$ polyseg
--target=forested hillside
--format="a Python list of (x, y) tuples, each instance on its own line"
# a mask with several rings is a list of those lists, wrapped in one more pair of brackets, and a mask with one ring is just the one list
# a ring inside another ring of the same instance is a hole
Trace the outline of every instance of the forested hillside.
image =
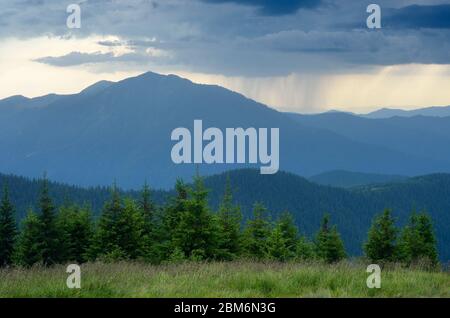
[[(49, 182), (50, 194), (56, 205), (60, 205), (64, 203), (76, 203), (81, 205), (86, 204), (92, 208), (94, 215), (98, 215), (104, 204), (110, 197), (110, 188), (101, 186), (86, 188), (79, 187), (56, 182)], [(23, 177), (11, 175), (0, 174), (0, 187), (2, 188), (7, 184), (11, 199), (16, 208), (16, 214), (18, 220), (22, 219), (26, 214), (29, 209), (35, 207), (38, 201), (40, 190), (41, 180), (37, 179), (30, 179)], [(153, 190), (154, 201), (161, 204), (169, 192)], [(138, 191), (120, 191), (127, 196), (134, 198), (139, 196)]]
[[(441, 259), (450, 260), (450, 254), (450, 178), (449, 174), (437, 174), (414, 178), (397, 183), (359, 187), (349, 190), (317, 185), (303, 178), (290, 173), (280, 172), (274, 175), (260, 175), (258, 170), (243, 169), (205, 178), (206, 188), (210, 190), (209, 201), (213, 209), (217, 209), (223, 194), (227, 176), (229, 176), (233, 190), (234, 201), (241, 206), (244, 219), (249, 218), (254, 202), (260, 202), (266, 206), (274, 220), (282, 211), (288, 211), (293, 214), (301, 232), (309, 236), (313, 235), (319, 226), (323, 213), (329, 213), (341, 232), (347, 250), (352, 254), (360, 254), (362, 245), (373, 216), (386, 208), (391, 208), (400, 226), (404, 224), (412, 210), (426, 210), (432, 217), (436, 231)], [(110, 192), (106, 186), (86, 189), (57, 183), (50, 183), (50, 193), (57, 206), (67, 201), (92, 206), (94, 215), (99, 215), (103, 205), (110, 197)], [(21, 220), (31, 206), (35, 206), (38, 201), (40, 182), (21, 177), (0, 175), (0, 187), (7, 183), (10, 190), (11, 199), (17, 209), (17, 218)], [(151, 195), (157, 204), (163, 204), (172, 193), (171, 191), (154, 190)], [(123, 195), (135, 198), (139, 197), (139, 191), (126, 191)]]
[[(369, 186), (348, 190), (318, 185), (296, 175), (281, 172), (273, 176), (263, 176), (252, 170), (238, 170), (230, 172), (232, 183), (236, 190), (235, 198), (244, 208), (244, 212), (250, 209), (252, 202), (257, 201), (263, 202), (274, 215), (284, 210), (288, 210), (293, 213), (301, 230), (311, 236), (319, 224), (321, 216), (326, 212), (330, 213), (342, 234), (346, 247), (351, 254), (359, 254), (361, 250), (361, 245), (374, 215), (386, 208), (392, 209), (399, 225), (405, 224), (409, 215), (414, 210), (418, 211), (425, 210), (432, 216), (437, 234), (441, 257), (446, 260), (450, 259), (450, 200), (450, 174), (438, 174), (412, 178), (407, 181), (382, 185)], [(209, 177), (206, 182), (209, 187), (214, 189), (225, 181), (226, 174)], [(212, 191), (212, 203), (217, 202), (220, 191)]]
[(397, 175), (390, 175), (378, 174), (355, 172), (340, 170), (334, 170), (309, 177), (308, 180), (318, 184), (331, 186), (345, 188), (349, 188), (359, 186), (374, 184), (379, 184), (384, 183), (395, 182), (407, 179), (408, 177)]

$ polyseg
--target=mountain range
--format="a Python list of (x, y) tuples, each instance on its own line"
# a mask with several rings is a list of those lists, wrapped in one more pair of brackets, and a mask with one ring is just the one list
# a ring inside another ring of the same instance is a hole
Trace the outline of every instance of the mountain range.
[[(293, 119), (303, 125), (313, 128), (324, 129), (355, 141), (395, 150), (408, 155), (412, 158), (424, 158), (428, 159), (430, 165), (446, 162), (450, 159), (450, 117), (429, 117), (425, 116), (405, 117), (397, 117), (378, 119), (369, 119), (346, 113), (338, 113), (337, 112), (313, 115), (287, 114)], [(445, 167), (442, 171), (448, 171)], [(399, 172), (393, 174), (404, 174)]]
[[(136, 77), (126, 79), (115, 83), (103, 81), (87, 88), (78, 94), (58, 95), (53, 94), (31, 99), (20, 95), (0, 100), (0, 171), (31, 177), (39, 177), (45, 171), (51, 180), (83, 186), (108, 185), (115, 181), (126, 189), (138, 189), (146, 180), (155, 188), (169, 188), (178, 177), (188, 178), (194, 174), (194, 165), (176, 165), (171, 161), (170, 152), (174, 143), (170, 139), (172, 130), (178, 127), (192, 128), (194, 119), (202, 119), (204, 127), (231, 128), (241, 127), (280, 128), (280, 169), (300, 175), (311, 176), (334, 170), (344, 170), (365, 173), (408, 176), (450, 171), (450, 117), (395, 117), (383, 119), (371, 119), (349, 114), (337, 113), (306, 115), (282, 113), (237, 93), (218, 86), (197, 84), (174, 75), (164, 75), (148, 72)], [(200, 166), (203, 174), (208, 175), (219, 173), (226, 170), (254, 166), (217, 164)]]
[(440, 117), (445, 117), (450, 116), (450, 106), (432, 106), (434, 107), (429, 107), (410, 110), (396, 109), (388, 108), (384, 108), (371, 112), (367, 114), (363, 115), (363, 117), (372, 118), (388, 118), (396, 116), (403, 117), (423, 116)]

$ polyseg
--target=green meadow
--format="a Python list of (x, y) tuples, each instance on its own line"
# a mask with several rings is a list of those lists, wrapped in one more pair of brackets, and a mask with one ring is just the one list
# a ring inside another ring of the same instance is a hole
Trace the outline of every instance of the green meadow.
[(66, 285), (67, 275), (65, 265), (57, 265), (50, 267), (35, 266), (31, 268), (12, 268), (0, 270), (0, 297), (183, 297), (337, 297), (450, 297), (450, 273), (409, 268), (393, 265), (383, 268), (381, 274), (381, 289), (369, 289), (365, 283), (370, 273), (366, 273), (366, 266), (358, 262), (344, 261), (336, 264), (308, 263), (253, 262), (249, 261), (219, 262), (190, 262), (156, 266), (143, 263), (126, 261), (111, 263), (86, 263), (81, 266), (81, 289), (69, 289)]

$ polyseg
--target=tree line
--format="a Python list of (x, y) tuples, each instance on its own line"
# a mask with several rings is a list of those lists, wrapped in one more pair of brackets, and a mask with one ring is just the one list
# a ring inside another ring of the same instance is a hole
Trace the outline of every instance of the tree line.
[[(276, 220), (272, 220), (268, 211), (260, 202), (253, 205), (253, 216), (244, 222), (240, 208), (233, 200), (232, 189), (228, 177), (220, 206), (215, 212), (208, 206), (208, 191), (203, 184), (203, 178), (197, 175), (190, 186), (180, 180), (176, 182), (175, 193), (165, 204), (157, 206), (152, 199), (150, 189), (147, 184), (142, 189), (140, 199), (122, 198), (117, 185), (112, 186), (110, 199), (105, 203), (100, 218), (94, 220), (90, 207), (67, 202), (59, 207), (55, 206), (49, 192), (47, 179), (43, 178), (37, 211), (30, 210), (18, 229), (14, 216), (15, 211), (6, 186), (0, 203), (0, 266), (31, 266), (35, 264), (49, 265), (72, 262), (81, 263), (89, 261), (141, 260), (156, 264), (166, 262), (219, 260), (224, 261), (240, 258), (287, 261), (294, 260), (321, 260), (331, 264), (347, 257), (343, 242), (336, 226), (331, 223), (329, 214), (325, 214), (315, 237), (311, 240), (300, 234), (293, 217), (289, 212), (284, 212)], [(425, 213), (413, 213), (408, 224), (401, 230), (396, 228), (394, 218), (388, 209), (375, 217), (369, 230), (367, 240), (363, 247), (366, 257), (375, 262), (401, 262), (409, 265), (422, 259), (434, 266), (438, 264), (436, 241), (430, 217)]]

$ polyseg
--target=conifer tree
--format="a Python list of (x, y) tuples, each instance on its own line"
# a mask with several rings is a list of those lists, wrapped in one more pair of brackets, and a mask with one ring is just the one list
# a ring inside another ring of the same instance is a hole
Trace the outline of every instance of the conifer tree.
[(42, 261), (44, 265), (51, 265), (59, 262), (62, 255), (62, 248), (60, 240), (60, 234), (57, 227), (56, 222), (55, 208), (49, 194), (49, 189), (47, 177), (44, 176), (39, 202), (40, 211), (39, 218), (41, 227), (40, 232), (40, 245), (42, 249), (41, 253), (42, 257)]
[(42, 254), (41, 230), (42, 226), (39, 218), (34, 212), (30, 210), (25, 218), (22, 222), (22, 227), (17, 243), (14, 255), (15, 263), (19, 265), (26, 266), (31, 266), (37, 263), (41, 263), (43, 259)]
[(410, 218), (409, 224), (404, 227), (401, 234), (399, 242), (399, 252), (401, 260), (409, 264), (422, 260), (428, 261), (433, 266), (438, 263), (438, 256), (435, 236), (431, 220), (427, 213), (424, 212), (419, 214), (413, 213)]
[(281, 261), (284, 261), (290, 258), (290, 253), (287, 247), (287, 241), (283, 234), (281, 227), (278, 223), (272, 230), (268, 239), (267, 244), (268, 245), (267, 249), (269, 258)]
[(280, 217), (275, 225), (269, 238), (269, 253), (271, 257), (280, 260), (287, 260), (296, 257), (298, 245), (299, 238), (299, 234), (293, 218), (291, 214), (285, 211)]
[(253, 257), (257, 259), (263, 259), (267, 257), (268, 253), (268, 239), (270, 235), (271, 231), (271, 224), (268, 217), (266, 208), (260, 203), (255, 203), (253, 210), (253, 219), (249, 220), (245, 229), (244, 234), (244, 245), (245, 251), (248, 256)]
[(232, 191), (229, 176), (227, 176), (224, 195), (218, 211), (217, 221), (219, 234), (218, 235), (219, 244), (218, 246), (222, 259), (230, 260), (238, 256), (241, 251), (241, 225), (242, 215), (239, 206), (233, 204)]
[(141, 209), (146, 225), (147, 229), (145, 230), (150, 231), (152, 230), (152, 226), (154, 221), (156, 208), (154, 202), (152, 201), (150, 188), (147, 183), (145, 183), (141, 192), (141, 198), (139, 202), (139, 208)]
[(367, 257), (374, 262), (386, 262), (395, 261), (397, 258), (397, 230), (395, 226), (395, 221), (391, 214), (391, 210), (387, 209), (380, 215), (375, 217), (369, 230), (368, 235), (368, 239), (364, 246), (364, 250)]
[(161, 215), (157, 212), (159, 212), (151, 197), (151, 190), (146, 182), (141, 192), (141, 197), (139, 203), (139, 207), (143, 220), (143, 238), (144, 242), (143, 247), (143, 257), (148, 261), (155, 263), (160, 262), (162, 257), (162, 250), (161, 243), (164, 238), (162, 231), (162, 220)]
[(87, 255), (93, 236), (93, 232), (92, 217), (90, 209), (86, 207), (80, 208), (78, 205), (70, 205), (62, 206), (59, 211), (57, 218), (57, 224), (61, 238), (63, 248), (64, 252), (63, 257), (63, 261), (73, 261), (80, 264), (88, 260)]
[(290, 258), (294, 257), (296, 253), (296, 250), (299, 238), (299, 233), (293, 217), (289, 212), (283, 212), (278, 220), (278, 224), (281, 230), (283, 236), (286, 242), (286, 247), (288, 251), (289, 257)]
[(134, 201), (130, 199), (125, 199), (124, 206), (119, 216), (116, 228), (117, 229), (116, 236), (117, 243), (128, 259), (136, 259), (143, 256), (146, 242), (145, 239), (145, 223), (143, 217)]
[(144, 219), (138, 207), (134, 201), (130, 199), (122, 200), (118, 189), (114, 183), (112, 190), (112, 195), (111, 200), (106, 203), (99, 221), (93, 244), (90, 250), (90, 256), (95, 258), (99, 256), (107, 260), (134, 259), (144, 256), (145, 241), (144, 228)]
[(209, 259), (216, 257), (217, 253), (217, 236), (216, 229), (214, 225), (214, 220), (209, 210), (207, 199), (208, 192), (204, 186), (202, 178), (198, 174), (194, 178), (194, 185), (190, 192), (190, 196), (185, 203), (185, 212), (181, 213), (179, 222), (175, 229), (173, 240), (175, 246), (181, 249), (187, 258), (198, 260)]
[(182, 180), (178, 179), (175, 185), (176, 195), (167, 206), (164, 216), (164, 226), (167, 233), (173, 234), (174, 229), (178, 226), (179, 222), (180, 222), (181, 216), (186, 210), (186, 204), (188, 197), (188, 192), (189, 190), (187, 186)]
[(10, 265), (12, 263), (12, 259), (17, 232), (16, 225), (14, 217), (14, 208), (11, 203), (9, 198), (8, 189), (6, 185), (5, 185), (2, 199), (0, 203), (0, 266)]
[(320, 229), (316, 236), (316, 253), (318, 257), (328, 263), (336, 262), (346, 257), (346, 255), (343, 242), (339, 234), (335, 225), (333, 226), (330, 225), (330, 218), (328, 214), (323, 217)]
[(158, 238), (161, 243), (158, 244), (159, 248), (160, 259), (169, 259), (176, 249), (177, 252), (176, 259), (180, 259), (184, 253), (180, 247), (176, 245), (175, 239), (177, 229), (180, 223), (181, 217), (186, 211), (186, 204), (188, 197), (188, 188), (182, 180), (178, 179), (176, 182), (175, 187), (176, 195), (168, 202), (164, 208), (164, 212), (161, 219), (161, 223), (159, 227)]
[(123, 203), (116, 185), (114, 184), (111, 191), (111, 199), (105, 203), (102, 213), (100, 217), (94, 237), (94, 241), (89, 252), (90, 258), (95, 258), (100, 256), (107, 259), (121, 259), (126, 258), (125, 251), (120, 246), (119, 235), (120, 229), (118, 228), (119, 220), (123, 210)]
[(295, 258), (299, 260), (307, 260), (314, 259), (316, 255), (315, 254), (315, 245), (304, 236), (301, 236), (297, 242), (296, 250), (295, 254)]

